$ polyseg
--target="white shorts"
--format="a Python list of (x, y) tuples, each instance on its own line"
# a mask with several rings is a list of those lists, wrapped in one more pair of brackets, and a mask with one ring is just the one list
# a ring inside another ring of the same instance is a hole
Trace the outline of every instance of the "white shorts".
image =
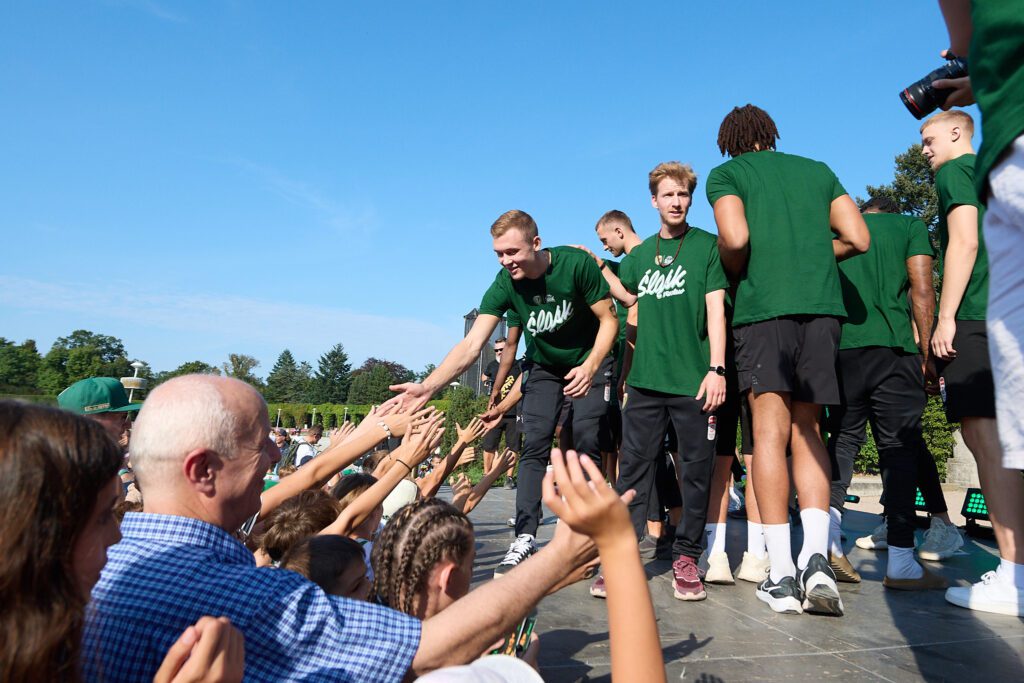
[(989, 298), (987, 318), (989, 347), (995, 383), (998, 427), (1003, 451), (1003, 466), (1012, 469), (1024, 469), (1024, 353), (1021, 348), (1024, 337), (1024, 134), (1015, 140), (1009, 153), (989, 174), (989, 198), (984, 219), (984, 238), (989, 260)]

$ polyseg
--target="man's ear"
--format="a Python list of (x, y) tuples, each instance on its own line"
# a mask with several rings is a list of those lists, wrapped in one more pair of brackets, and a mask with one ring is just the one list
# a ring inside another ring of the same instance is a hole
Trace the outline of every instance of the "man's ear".
[(950, 130), (951, 141), (956, 142), (959, 140), (962, 134), (961, 128), (958, 126), (953, 126)]
[(453, 579), (453, 574), (458, 568), (455, 563), (448, 561), (444, 561), (439, 568), (435, 570), (437, 577), (437, 584), (441, 592), (445, 594), (449, 594), (449, 588)]
[(206, 449), (197, 449), (190, 452), (184, 459), (182, 470), (186, 480), (193, 489), (206, 495), (212, 495), (215, 491), (215, 481), (223, 465), (219, 456), (213, 451)]
[(532, 244), (534, 251), (539, 251), (541, 248), (541, 240), (540, 235), (533, 237)]

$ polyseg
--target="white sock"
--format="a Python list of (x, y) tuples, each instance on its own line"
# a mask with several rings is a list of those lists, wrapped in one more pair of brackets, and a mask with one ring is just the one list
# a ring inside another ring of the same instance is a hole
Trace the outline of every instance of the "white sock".
[(726, 523), (711, 523), (705, 525), (705, 531), (707, 539), (707, 553), (709, 557), (716, 553), (725, 552), (726, 528)]
[(889, 551), (886, 575), (892, 579), (916, 579), (921, 578), (924, 574), (924, 568), (915, 560), (913, 547), (905, 548), (889, 545), (888, 553)]
[(1006, 559), (1001, 559), (997, 574), (1003, 582), (1013, 586), (1018, 589), (1024, 589), (1024, 564), (1015, 563)]
[(830, 517), (829, 540), (829, 549), (832, 555), (839, 557), (844, 556), (844, 550), (842, 544), (841, 528), (842, 516), (842, 511), (834, 507), (830, 507), (829, 512)]
[(812, 508), (801, 509), (800, 514), (804, 535), (803, 544), (797, 562), (798, 567), (805, 568), (811, 556), (815, 554), (821, 554), (827, 558), (829, 539), (830, 515), (824, 510)]
[(793, 563), (791, 552), (790, 525), (786, 524), (763, 525), (764, 538), (770, 562), (770, 578), (772, 582), (777, 582), (787, 576), (793, 577), (796, 573), (796, 568)]
[(764, 559), (767, 555), (767, 550), (764, 531), (762, 524), (749, 521), (747, 523), (747, 552), (760, 559)]

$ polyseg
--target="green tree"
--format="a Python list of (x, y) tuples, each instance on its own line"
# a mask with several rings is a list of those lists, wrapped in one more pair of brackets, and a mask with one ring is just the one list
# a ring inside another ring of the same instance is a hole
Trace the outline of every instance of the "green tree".
[(448, 453), (455, 442), (457, 435), (456, 425), (467, 426), (473, 417), (480, 414), (486, 409), (487, 396), (476, 397), (472, 389), (464, 386), (458, 386), (447, 389), (445, 395), (449, 402), (445, 418), (445, 431), (441, 445), (442, 453)]
[(264, 389), (264, 384), (262, 380), (253, 374), (253, 370), (259, 366), (259, 361), (248, 355), (231, 353), (227, 362), (221, 365), (224, 375), (245, 381), (260, 390)]
[(175, 377), (191, 374), (201, 374), (220, 375), (221, 371), (216, 367), (198, 360), (183, 363), (173, 370), (165, 371), (156, 374), (154, 378), (150, 383), (150, 387), (156, 386), (166, 381)]
[(353, 376), (348, 395), (348, 404), (378, 404), (383, 402), (393, 395), (387, 387), (395, 383), (395, 379), (386, 364), (378, 364), (367, 370), (359, 372)]
[(0, 385), (21, 391), (33, 389), (37, 386), (38, 374), (42, 362), (42, 358), (39, 353), (35, 341), (30, 339), (19, 345), (0, 336)]
[(436, 369), (436, 365), (430, 362), (424, 369), (424, 370), (416, 375), (415, 380), (417, 382), (422, 382)]
[(87, 377), (104, 376), (117, 378), (134, 374), (131, 362), (125, 354), (123, 342), (119, 339), (108, 335), (97, 334), (87, 330), (76, 330), (67, 336), (58, 338), (44, 358), (37, 375), (37, 386), (48, 393), (58, 393), (71, 384)]
[(314, 403), (332, 403), (341, 404), (347, 401), (351, 380), (351, 364), (341, 343), (335, 345), (326, 353), (319, 358), (318, 368), (310, 383), (310, 400)]
[(369, 371), (380, 365), (385, 366), (393, 378), (395, 383), (401, 383), (415, 381), (416, 374), (403, 365), (396, 362), (371, 357), (367, 359), (359, 369), (360, 372)]
[(933, 173), (927, 158), (923, 155), (921, 144), (914, 144), (904, 152), (895, 157), (894, 180), (890, 183), (878, 186), (867, 186), (866, 190), (870, 197), (884, 196), (892, 199), (899, 205), (902, 212), (919, 217), (929, 228), (935, 242), (934, 230), (937, 224), (938, 208), (938, 201), (933, 182)]

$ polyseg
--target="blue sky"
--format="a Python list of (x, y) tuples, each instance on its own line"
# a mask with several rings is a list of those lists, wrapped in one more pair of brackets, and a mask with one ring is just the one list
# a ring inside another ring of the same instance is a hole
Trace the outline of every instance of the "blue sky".
[[(161, 370), (195, 359), (220, 364), (231, 351), (257, 356), (264, 375), (284, 347), (309, 362), (340, 341), (357, 364), (372, 354), (419, 368), (440, 358), (461, 335), (462, 321), (497, 272), (487, 228), (505, 209), (522, 208), (535, 216), (546, 244), (596, 243), (593, 222), (611, 207), (629, 212), (642, 235), (658, 228), (646, 188), (646, 173), (661, 160), (691, 162), (701, 180), (722, 160), (715, 143), (721, 118), (735, 105), (753, 102), (773, 114), (782, 135), (779, 149), (827, 161), (852, 195), (892, 178), (893, 157), (917, 139), (917, 124), (896, 98), (899, 89), (936, 67), (947, 38), (936, 3), (682, 2), (519, 2), (268, 3), (83, 0), (71, 3), (7, 2), (0, 9), (0, 228), (5, 255), (0, 263), (0, 337), (36, 339), (44, 353), (56, 337), (82, 327), (124, 339), (128, 353)], [(712, 214), (700, 186), (690, 217), (691, 224), (714, 230)]]

